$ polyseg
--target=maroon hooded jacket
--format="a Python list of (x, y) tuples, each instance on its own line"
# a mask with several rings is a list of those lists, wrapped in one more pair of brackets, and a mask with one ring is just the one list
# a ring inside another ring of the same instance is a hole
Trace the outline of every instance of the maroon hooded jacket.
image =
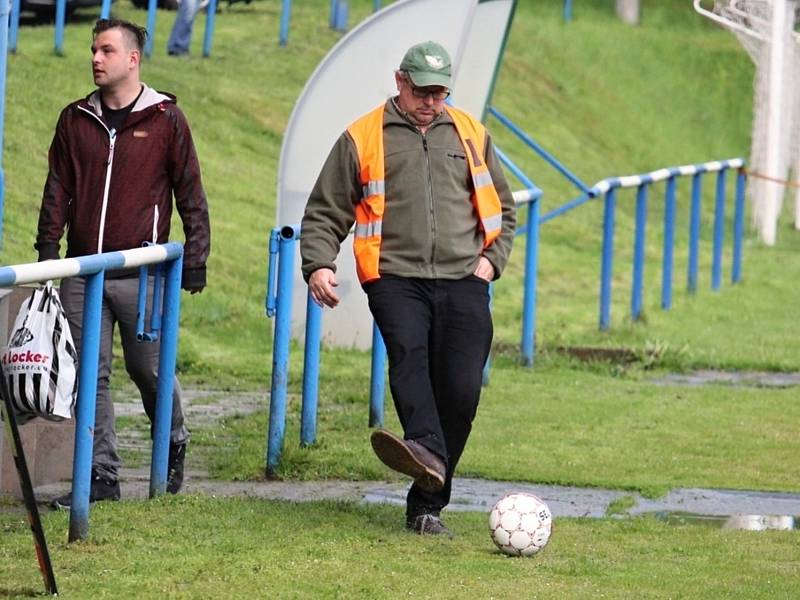
[(44, 189), (35, 247), (39, 253), (39, 260), (59, 259), (59, 241), (67, 227), (66, 258), (136, 248), (147, 242), (168, 242), (174, 194), (177, 209), (183, 224), (185, 238), (182, 286), (188, 289), (203, 288), (206, 282), (206, 263), (210, 250), (210, 230), (207, 200), (202, 186), (200, 168), (189, 127), (173, 96), (155, 91), (145, 85), (139, 98), (119, 131), (109, 130), (101, 118), (102, 110), (98, 91), (67, 106), (61, 113), (49, 153), (49, 171)]

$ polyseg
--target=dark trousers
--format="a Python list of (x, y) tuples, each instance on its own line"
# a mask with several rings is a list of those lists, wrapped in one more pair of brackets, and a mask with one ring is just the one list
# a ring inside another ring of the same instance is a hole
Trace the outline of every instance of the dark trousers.
[(407, 497), (407, 515), (411, 518), (423, 513), (438, 513), (450, 500), (452, 477), (467, 441), (480, 397), (483, 367), (489, 352), (493, 333), (489, 304), (488, 283), (474, 275), (460, 280), (432, 280), (384, 276), (365, 285), (371, 311), (385, 341), (389, 362), (389, 377), (392, 396), (406, 439), (416, 440), (441, 457), (447, 466), (444, 489), (437, 493), (426, 492), (412, 484)]

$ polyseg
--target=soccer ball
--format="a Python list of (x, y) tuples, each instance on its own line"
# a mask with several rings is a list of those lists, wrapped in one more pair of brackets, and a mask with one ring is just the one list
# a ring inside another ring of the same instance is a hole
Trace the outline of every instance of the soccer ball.
[(492, 509), (489, 516), (489, 529), (492, 540), (501, 551), (511, 556), (532, 556), (544, 548), (550, 537), (552, 529), (552, 515), (550, 509), (541, 499), (534, 495), (526, 493), (511, 493), (498, 500)]

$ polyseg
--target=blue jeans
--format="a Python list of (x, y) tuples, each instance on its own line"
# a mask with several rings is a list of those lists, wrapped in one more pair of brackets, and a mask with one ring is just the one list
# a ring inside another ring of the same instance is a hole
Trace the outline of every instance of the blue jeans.
[(198, 12), (198, 8), (199, 0), (181, 0), (179, 6), (176, 18), (167, 45), (167, 49), (170, 54), (181, 54), (188, 53), (191, 41), (192, 31), (194, 20)]

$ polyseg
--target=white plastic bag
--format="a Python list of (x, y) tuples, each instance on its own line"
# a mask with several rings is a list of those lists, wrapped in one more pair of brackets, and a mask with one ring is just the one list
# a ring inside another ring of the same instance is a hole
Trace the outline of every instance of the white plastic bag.
[(4, 350), (1, 358), (3, 374), (7, 383), (12, 402), (22, 422), (35, 416), (55, 421), (71, 418), (77, 395), (77, 354), (66, 317), (57, 292), (50, 281), (35, 291), (28, 302), (23, 303), (18, 314), (7, 346)]

